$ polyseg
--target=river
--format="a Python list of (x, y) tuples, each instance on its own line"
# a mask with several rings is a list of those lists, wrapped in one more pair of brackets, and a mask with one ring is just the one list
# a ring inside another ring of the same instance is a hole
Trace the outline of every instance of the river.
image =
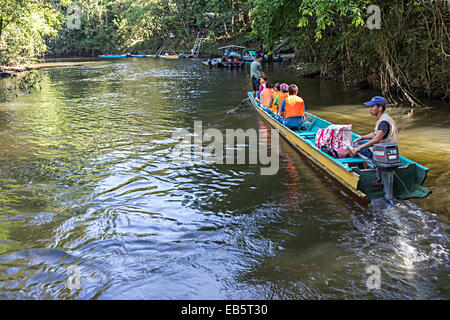
[[(261, 176), (259, 164), (210, 164), (181, 165), (170, 161), (171, 151), (178, 142), (171, 136), (175, 129), (194, 130), (194, 121), (202, 121), (203, 129), (265, 129), (266, 125), (244, 100), (250, 88), (248, 70), (209, 69), (196, 59), (168, 60), (147, 58), (107, 61), (102, 64), (47, 69), (39, 87), (17, 97), (11, 93), (0, 104), (0, 299), (449, 299), (449, 237), (450, 137), (449, 108), (436, 102), (428, 109), (416, 110), (412, 118), (405, 117), (409, 107), (398, 107), (387, 110), (399, 123), (401, 154), (431, 168), (425, 184), (433, 193), (426, 199), (399, 202), (395, 210), (362, 206), (281, 139), (279, 170), (275, 175)], [(274, 64), (264, 69), (273, 82), (297, 83), (309, 111), (334, 123), (352, 123), (355, 133), (364, 134), (372, 130), (375, 121), (361, 104), (378, 93), (348, 87), (331, 80), (299, 79)], [(373, 287), (372, 276), (378, 276), (378, 286)]]

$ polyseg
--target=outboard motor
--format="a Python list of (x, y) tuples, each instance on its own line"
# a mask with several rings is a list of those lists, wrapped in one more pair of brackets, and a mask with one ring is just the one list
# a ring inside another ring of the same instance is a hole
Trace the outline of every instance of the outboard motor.
[(373, 146), (373, 162), (379, 171), (381, 177), (381, 181), (383, 185), (385, 197), (386, 202), (393, 207), (393, 182), (394, 172), (397, 167), (403, 166), (399, 157), (398, 146), (396, 143), (380, 143)]

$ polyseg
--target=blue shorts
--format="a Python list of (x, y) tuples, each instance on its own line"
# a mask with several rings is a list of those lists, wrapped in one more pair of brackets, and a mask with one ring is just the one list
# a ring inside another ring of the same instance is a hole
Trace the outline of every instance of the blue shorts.
[[(357, 154), (360, 154), (370, 159), (372, 159), (373, 155), (371, 150), (368, 148), (364, 148), (357, 152)], [(370, 140), (361, 140), (353, 147), (362, 145), (368, 142)]]
[(286, 127), (291, 128), (299, 128), (303, 125), (304, 119), (304, 117), (300, 116), (296, 117), (294, 117), (284, 118), (283, 123)]

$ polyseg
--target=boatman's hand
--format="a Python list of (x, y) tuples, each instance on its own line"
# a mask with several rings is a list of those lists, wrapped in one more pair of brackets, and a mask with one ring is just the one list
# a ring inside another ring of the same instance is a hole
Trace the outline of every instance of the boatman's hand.
[(349, 148), (348, 151), (351, 157), (355, 157), (357, 152), (361, 149), (358, 147), (355, 148)]
[(357, 146), (357, 147), (351, 149), (353, 154), (355, 154), (361, 150), (362, 149), (361, 146)]
[(357, 143), (361, 140), (361, 137), (359, 137), (353, 141), (353, 145)]

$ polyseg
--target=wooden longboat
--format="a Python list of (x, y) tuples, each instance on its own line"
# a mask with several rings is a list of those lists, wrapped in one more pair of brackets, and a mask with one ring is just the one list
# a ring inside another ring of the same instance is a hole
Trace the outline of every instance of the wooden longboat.
[(171, 60), (175, 59), (179, 59), (179, 55), (172, 55), (166, 54), (164, 55), (158, 55), (159, 58), (169, 59)]
[(99, 55), (100, 58), (127, 58), (127, 55)]
[[(352, 158), (345, 158), (337, 159), (332, 157), (315, 146), (315, 137), (318, 129), (328, 127), (331, 123), (305, 111), (306, 118), (305, 125), (301, 130), (291, 130), (279, 122), (262, 108), (262, 107), (255, 99), (252, 92), (248, 93), (250, 102), (254, 108), (262, 117), (267, 122), (274, 128), (292, 145), (307, 158), (358, 197), (367, 200), (376, 199), (380, 199), (384, 197), (383, 185), (374, 186), (371, 182), (376, 180), (375, 168), (371, 164), (367, 170), (364, 166), (362, 159), (356, 157)], [(394, 170), (394, 180), (393, 195), (395, 199), (400, 200), (415, 198), (424, 198), (432, 192), (422, 185), (426, 177), (429, 169), (407, 158), (400, 156), (402, 166)], [(359, 135), (352, 133), (352, 140), (355, 140)]]

